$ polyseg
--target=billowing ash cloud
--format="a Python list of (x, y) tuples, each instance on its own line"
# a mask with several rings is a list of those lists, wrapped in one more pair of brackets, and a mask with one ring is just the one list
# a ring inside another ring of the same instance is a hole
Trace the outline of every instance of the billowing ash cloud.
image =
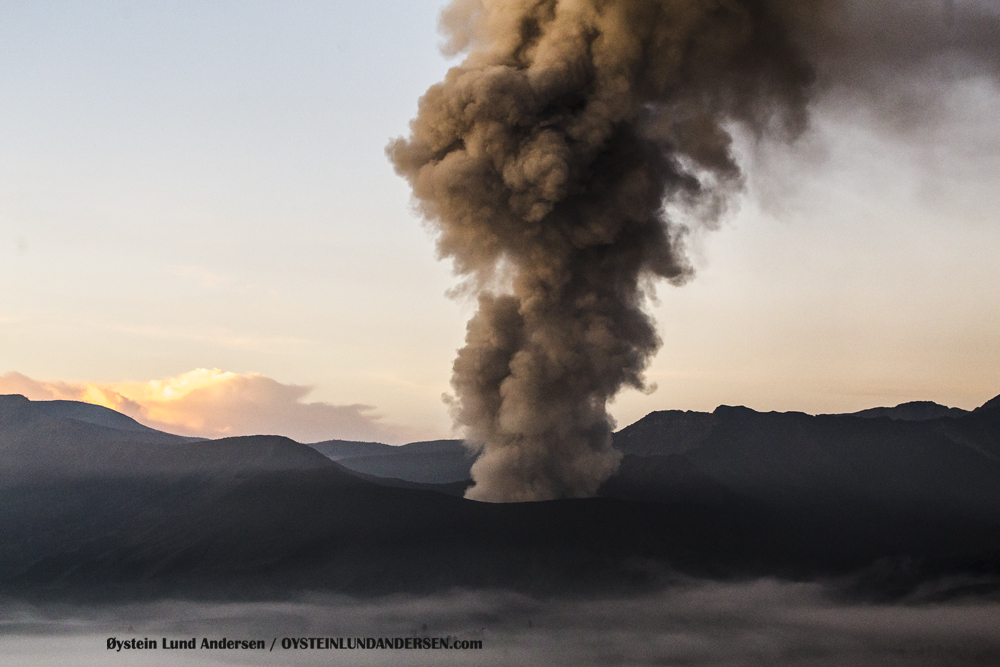
[[(479, 450), (470, 497), (490, 501), (522, 501), (589, 495), (616, 469), (619, 456), (609, 445), (614, 423), (606, 411), (606, 402), (624, 387), (644, 388), (643, 370), (661, 343), (644, 308), (646, 286), (659, 277), (680, 285), (692, 274), (683, 252), (684, 227), (669, 214), (680, 209), (711, 225), (743, 180), (732, 150), (732, 130), (738, 127), (750, 137), (792, 139), (806, 127), (811, 95), (849, 90), (848, 99), (878, 107), (890, 72), (894, 89), (920, 93), (920, 74), (964, 76), (996, 62), (998, 16), (992, 4), (964, 3), (761, 0), (456, 0), (442, 14), (449, 50), (466, 58), (422, 97), (410, 138), (393, 141), (387, 151), (398, 172), (409, 180), (422, 213), (439, 233), (438, 248), (480, 298), (454, 367), (455, 419)], [(899, 93), (895, 106), (906, 109), (913, 99)]]

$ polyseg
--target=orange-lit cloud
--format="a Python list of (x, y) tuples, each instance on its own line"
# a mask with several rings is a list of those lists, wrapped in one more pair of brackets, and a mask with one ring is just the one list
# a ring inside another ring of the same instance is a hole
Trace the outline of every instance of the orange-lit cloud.
[(22, 394), (32, 400), (76, 400), (104, 406), (123, 413), (148, 426), (178, 434), (215, 438), (234, 435), (281, 434), (303, 442), (313, 442), (330, 439), (363, 440), (397, 443), (407, 441), (407, 431), (382, 422), (374, 407), (360, 404), (336, 405), (320, 402), (307, 403), (302, 400), (312, 391), (310, 387), (283, 384), (261, 374), (240, 374), (214, 369), (197, 369), (178, 376), (160, 380), (108, 384), (37, 381), (14, 371), (0, 376), (0, 394)]

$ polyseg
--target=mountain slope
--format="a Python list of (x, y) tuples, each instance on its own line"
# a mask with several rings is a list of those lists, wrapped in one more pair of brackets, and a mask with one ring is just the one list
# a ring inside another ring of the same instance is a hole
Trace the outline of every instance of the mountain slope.
[[(376, 484), (355, 474), (312, 448), (274, 435), (195, 442), (153, 442), (148, 434), (46, 415), (24, 399), (2, 398), (0, 406), (0, 594), (20, 596), (263, 598), (316, 590), (369, 594), (441, 590), (456, 587), (503, 587), (535, 593), (647, 590), (680, 574), (717, 578), (767, 576), (805, 579), (849, 576), (873, 590), (909, 590), (926, 579), (948, 576), (1000, 582), (1000, 520), (996, 490), (1000, 457), (1000, 410), (982, 409), (961, 417), (919, 421), (757, 412), (743, 408), (720, 408), (710, 415), (660, 413), (632, 433), (685, 435), (683, 443), (633, 440), (629, 445), (652, 456), (627, 455), (599, 498), (501, 505), (478, 503), (392, 481)], [(453, 443), (426, 443), (409, 451), (431, 456), (452, 451)]]
[(35, 429), (56, 424), (86, 428), (100, 429), (113, 439), (126, 439), (159, 444), (169, 444), (198, 441), (202, 439), (174, 435), (147, 427), (127, 416), (105, 407), (76, 401), (31, 401), (23, 396), (15, 395), (0, 395), (0, 434), (10, 435), (13, 430)]
[(450, 484), (470, 479), (470, 470), (473, 460), (470, 451), (463, 446), (461, 440), (439, 440), (411, 443), (400, 446), (392, 446), (379, 443), (364, 443), (344, 441), (328, 441), (309, 445), (345, 467), (362, 474), (426, 484)]
[[(1000, 517), (1000, 410), (980, 410), (960, 415), (917, 420), (851, 415), (808, 415), (801, 413), (759, 413), (747, 408), (722, 406), (712, 413), (657, 412), (615, 434), (615, 445), (628, 456), (677, 457), (678, 464), (688, 465), (709, 480), (739, 494), (771, 503), (864, 504), (887, 512), (906, 507), (937, 515)], [(637, 463), (622, 467), (612, 487), (621, 488), (629, 479), (638, 484)]]
[(956, 408), (952, 408), (928, 401), (915, 401), (901, 404), (894, 407), (881, 407), (868, 409), (853, 413), (853, 416), (872, 418), (877, 417), (887, 417), (894, 420), (915, 421), (920, 421), (942, 417), (959, 417), (965, 415), (967, 411)]

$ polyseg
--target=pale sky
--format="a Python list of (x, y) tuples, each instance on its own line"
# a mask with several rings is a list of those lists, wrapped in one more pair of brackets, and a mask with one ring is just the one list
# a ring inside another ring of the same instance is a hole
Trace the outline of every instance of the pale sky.
[[(447, 264), (436, 260), (433, 239), (409, 207), (409, 190), (384, 157), (386, 142), (406, 132), (419, 97), (452, 64), (438, 52), (437, 18), (442, 2), (21, 2), (0, 4), (0, 390), (43, 398), (73, 398), (111, 405), (165, 430), (206, 435), (277, 432), (308, 441), (338, 438), (402, 441), (453, 436), (443, 396), (473, 303), (445, 296), (456, 283)], [(742, 404), (759, 410), (848, 411), (918, 399), (971, 409), (1000, 393), (1000, 93), (984, 79), (954, 80), (922, 123), (901, 128), (845, 100), (818, 99), (811, 129), (793, 145), (740, 146), (749, 185), (718, 230), (697, 233), (691, 251), (698, 275), (683, 288), (660, 285), (655, 313), (664, 345), (648, 371), (656, 393), (624, 392), (611, 408), (621, 427), (656, 409), (713, 410), (718, 404)]]

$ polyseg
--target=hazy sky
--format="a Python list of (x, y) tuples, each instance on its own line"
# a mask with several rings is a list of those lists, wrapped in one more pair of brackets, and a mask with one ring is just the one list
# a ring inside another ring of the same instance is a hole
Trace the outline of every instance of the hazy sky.
[[(409, 204), (409, 187), (394, 173), (383, 152), (389, 139), (406, 133), (419, 96), (452, 65), (440, 54), (436, 23), (442, 2), (25, 2), (0, 4), (0, 392), (101, 401), (175, 432), (210, 434), (277, 431), (308, 441), (339, 437), (398, 442), (451, 435), (443, 395), (474, 304), (445, 296), (456, 283)], [(655, 313), (664, 344), (647, 375), (659, 391), (623, 394), (611, 409), (622, 427), (655, 409), (711, 409), (726, 402), (766, 410), (840, 412), (922, 398), (971, 409), (1000, 392), (1000, 91), (987, 79), (956, 78), (934, 95), (921, 122), (903, 124), (835, 96), (816, 100), (811, 129), (792, 146), (740, 144), (749, 185), (719, 230), (695, 234), (692, 250), (697, 276), (685, 287), (660, 286)]]

